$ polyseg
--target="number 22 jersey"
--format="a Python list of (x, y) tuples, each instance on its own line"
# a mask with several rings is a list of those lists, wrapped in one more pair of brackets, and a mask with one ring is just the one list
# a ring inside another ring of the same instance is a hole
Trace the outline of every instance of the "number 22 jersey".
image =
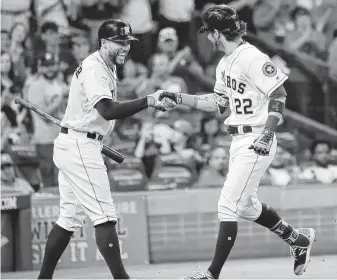
[(261, 126), (265, 125), (268, 115), (268, 109), (269, 97), (272, 92), (284, 83), (288, 76), (273, 64), (268, 56), (249, 43), (243, 43), (236, 48), (233, 53), (228, 56), (224, 56), (219, 62), (216, 71), (216, 81), (214, 89), (214, 97), (220, 108), (227, 97), (229, 100), (229, 104), (231, 112), (229, 117), (225, 121), (225, 125), (240, 125)]

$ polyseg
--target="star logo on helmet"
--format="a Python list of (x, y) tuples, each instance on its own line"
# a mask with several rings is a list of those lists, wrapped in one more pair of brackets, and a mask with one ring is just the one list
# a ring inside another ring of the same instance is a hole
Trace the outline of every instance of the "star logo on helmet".
[(122, 36), (129, 35), (130, 35), (131, 31), (130, 33), (130, 28), (127, 26), (122, 28), (121, 28), (120, 32), (121, 30), (121, 34)]

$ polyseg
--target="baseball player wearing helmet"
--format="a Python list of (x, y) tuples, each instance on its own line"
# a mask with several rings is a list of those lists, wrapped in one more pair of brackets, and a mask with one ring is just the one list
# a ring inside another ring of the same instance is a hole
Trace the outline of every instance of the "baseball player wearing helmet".
[(230, 150), (229, 169), (218, 203), (218, 216), (220, 223), (214, 258), (207, 271), (202, 271), (198, 274), (186, 279), (218, 279), (223, 266), (234, 244), (237, 234), (239, 217), (252, 221), (269, 229), (290, 245), (291, 255), (295, 259), (294, 268), (294, 273), (299, 276), (304, 272), (309, 261), (310, 253), (314, 241), (315, 231), (310, 228), (297, 229), (285, 222), (273, 208), (259, 201), (257, 194), (259, 181), (274, 158), (277, 145), (275, 131), (277, 127), (282, 121), (286, 98), (286, 92), (283, 86), (287, 76), (271, 62), (268, 56), (261, 52), (254, 46), (246, 42), (242, 38), (246, 31), (246, 24), (240, 20), (235, 10), (225, 5), (218, 5), (208, 9), (203, 15), (203, 26), (199, 32), (205, 33), (216, 51), (225, 52), (217, 67), (214, 93), (198, 96), (179, 93), (163, 92), (159, 99), (166, 97), (172, 99), (178, 104), (182, 104), (205, 111), (214, 111), (218, 109), (221, 115), (229, 106), (231, 111), (230, 115), (225, 121), (229, 133), (233, 135)]
[(73, 233), (82, 227), (87, 215), (92, 220), (95, 230), (96, 243), (112, 274), (115, 279), (130, 279), (123, 265), (120, 252), (119, 242), (116, 230), (117, 216), (111, 194), (107, 172), (101, 153), (103, 137), (109, 134), (113, 129), (115, 120), (125, 118), (151, 106), (164, 111), (157, 97), (162, 91), (134, 100), (119, 102), (117, 98), (117, 89), (116, 64), (123, 64), (130, 49), (130, 42), (137, 39), (133, 37), (131, 27), (127, 22), (119, 20), (108, 20), (101, 25), (98, 32), (98, 50), (86, 58), (78, 67), (74, 74), (71, 82), (68, 102), (65, 114), (61, 124), (61, 131), (54, 143), (54, 162), (59, 170), (60, 211), (58, 220), (48, 236), (39, 279), (51, 279), (58, 261), (68, 244)]

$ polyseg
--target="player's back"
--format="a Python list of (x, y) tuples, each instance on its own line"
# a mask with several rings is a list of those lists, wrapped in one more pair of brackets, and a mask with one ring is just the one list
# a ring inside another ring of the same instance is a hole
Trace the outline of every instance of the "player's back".
[(110, 69), (105, 63), (99, 53), (95, 52), (87, 57), (78, 67), (75, 71), (71, 81), (67, 107), (62, 123), (63, 126), (79, 131), (100, 133), (98, 134), (105, 135), (110, 133), (114, 125), (114, 121), (108, 121), (103, 118), (94, 107), (97, 102), (104, 98), (111, 99), (116, 99), (116, 79), (115, 72)]
[(216, 84), (214, 90), (217, 94), (227, 96), (229, 99), (231, 113), (224, 123), (230, 125), (240, 125), (263, 126), (267, 120), (268, 114), (269, 95), (286, 80), (287, 76), (271, 62), (268, 56), (252, 45), (248, 43), (244, 43), (237, 47), (231, 55), (223, 57), (219, 62), (216, 72)]

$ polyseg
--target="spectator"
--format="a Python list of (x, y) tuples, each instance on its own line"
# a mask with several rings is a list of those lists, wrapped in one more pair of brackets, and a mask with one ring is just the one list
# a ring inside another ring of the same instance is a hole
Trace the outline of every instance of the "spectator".
[(42, 42), (37, 41), (35, 46), (36, 52), (36, 61), (42, 58), (45, 53), (49, 53), (53, 55), (54, 59), (59, 63), (60, 69), (62, 71), (66, 71), (69, 65), (69, 61), (71, 60), (69, 50), (61, 48), (61, 41), (60, 36), (59, 29), (58, 25), (54, 22), (45, 22), (41, 28), (41, 36)]
[(320, 32), (315, 29), (313, 21), (311, 17), (310, 11), (305, 8), (297, 6), (291, 13), (291, 18), (295, 24), (295, 28), (292, 32), (288, 33), (285, 39), (285, 45), (292, 50), (306, 53), (314, 57), (321, 58), (325, 59), (326, 45), (326, 39), (323, 33)]
[(253, 13), (253, 18), (254, 24), (257, 30), (257, 34), (263, 41), (272, 43), (276, 41), (283, 44), (284, 37), (287, 33), (293, 29), (293, 25), (289, 18), (289, 11), (294, 4), (296, 4), (296, 1), (290, 0), (286, 1), (282, 0), (262, 0), (258, 1)]
[(172, 28), (168, 27), (163, 29), (159, 32), (158, 39), (158, 51), (168, 55), (170, 62), (169, 71), (172, 75), (182, 77), (186, 83), (189, 93), (193, 94), (200, 91), (209, 90), (213, 90), (214, 84), (215, 82), (214, 77), (210, 78), (206, 76), (203, 69), (192, 53), (190, 48), (186, 47), (178, 52), (178, 38), (176, 30)]
[(202, 133), (194, 133), (187, 139), (186, 148), (189, 150), (193, 151), (194, 155), (194, 158), (196, 162), (196, 170), (199, 175), (201, 168), (205, 165), (206, 161), (207, 155), (208, 150), (203, 148), (203, 138), (201, 134)]
[(48, 0), (50, 1), (42, 0), (33, 0), (34, 6), (33, 8), (36, 16), (37, 25), (40, 27), (43, 26), (47, 22), (53, 22), (59, 26), (59, 30), (61, 34), (68, 35), (70, 31), (69, 26), (69, 22), (67, 17), (66, 8), (64, 0), (60, 1), (61, 0)]
[(71, 53), (69, 53), (69, 60), (67, 61), (61, 61), (60, 63), (64, 65), (60, 65), (61, 69), (59, 69), (65, 73), (68, 72), (74, 73), (74, 72), (79, 65), (90, 53), (91, 47), (90, 43), (90, 39), (84, 35), (76, 35), (71, 38)]
[(11, 56), (9, 52), (1, 51), (1, 86), (5, 89), (3, 90), (8, 90), (13, 86), (14, 82), (14, 73), (13, 64), (11, 58)]
[[(166, 144), (163, 145), (163, 141), (158, 141), (158, 138), (154, 137), (154, 123), (148, 122), (143, 124), (140, 134), (140, 138), (135, 149), (135, 156), (141, 159), (143, 163), (145, 168), (145, 172), (148, 178), (151, 178), (154, 169), (157, 162), (158, 155), (163, 152), (166, 153), (170, 150), (169, 144), (166, 140)], [(165, 150), (166, 147), (166, 152)]]
[(201, 134), (203, 138), (203, 144), (205, 148), (210, 148), (210, 147), (215, 145), (215, 140), (220, 131), (220, 126), (218, 121), (214, 116), (213, 114), (205, 114), (203, 118), (201, 120)]
[(295, 165), (295, 159), (289, 152), (285, 150), (282, 146), (278, 145), (276, 153), (273, 161), (268, 169), (268, 176), (272, 185), (281, 186), (287, 186), (288, 184), (296, 182), (297, 175), (300, 171), (300, 168)]
[(119, 18), (120, 10), (120, 5), (121, 1), (117, 0), (88, 0), (79, 2), (80, 8), (80, 13), (82, 18), (83, 16), (83, 21), (86, 25), (90, 26), (90, 35), (91, 45), (93, 49), (97, 49), (97, 39), (98, 29), (101, 24), (106, 20), (113, 18)]
[(10, 41), (9, 32), (6, 30), (1, 30), (1, 52), (8, 52), (10, 47)]
[(6, 115), (2, 110), (1, 112), (1, 151), (6, 151), (9, 143), (9, 135), (11, 134), (12, 130), (11, 125)]
[(118, 92), (118, 100), (128, 100), (137, 98), (136, 91), (142, 83), (146, 80), (148, 73), (147, 68), (140, 63), (138, 63), (129, 58), (127, 59), (122, 67), (118, 69), (118, 73), (121, 80), (121, 84), (119, 85)]
[[(285, 84), (289, 97), (287, 103), (289, 109), (297, 111), (306, 116), (310, 117), (314, 117), (317, 112), (311, 110), (312, 104), (317, 106), (322, 99), (317, 97), (317, 92), (321, 90), (317, 80), (309, 76), (303, 69), (298, 66), (299, 62), (308, 69), (319, 71), (319, 67), (309, 59), (298, 58), (290, 61), (289, 67), (291, 71), (291, 75), (289, 77), (289, 81)], [(311, 56), (315, 58), (324, 58), (326, 51), (326, 41), (325, 37), (322, 33), (315, 30), (310, 12), (307, 8), (297, 6), (291, 13), (291, 18), (294, 20), (295, 28), (292, 32), (288, 32), (285, 41), (285, 46), (288, 50), (292, 50), (295, 55), (302, 53), (301, 57), (304, 55)]]
[(196, 184), (196, 187), (204, 188), (207, 187), (220, 187), (223, 185), (228, 169), (228, 161), (229, 157), (228, 153), (224, 147), (218, 147), (213, 149), (210, 156), (208, 160), (208, 164), (201, 170), (199, 178)]
[(5, 153), (1, 153), (1, 191), (4, 192), (21, 192), (25, 193), (30, 194), (34, 193), (34, 189), (31, 187), (27, 181), (21, 178), (16, 177), (12, 159), (9, 154)]
[(28, 26), (29, 20), (30, 15), (31, 17), (30, 8), (31, 1), (13, 0), (2, 0), (1, 3), (1, 28), (5, 30), (10, 30), (13, 25), (18, 22), (22, 23), (26, 26)]
[(16, 172), (19, 177), (26, 179), (29, 183), (34, 189), (36, 191), (40, 190), (43, 186), (42, 178), (41, 173), (39, 166), (39, 162), (37, 158), (37, 154), (36, 147), (31, 141), (31, 134), (29, 134), (26, 125), (22, 124), (17, 127), (18, 128), (13, 129), (11, 135), (10, 133), (8, 144), (6, 150), (11, 157), (13, 161), (16, 168)]
[(159, 22), (159, 28), (162, 29), (167, 27), (171, 27), (178, 31), (179, 44), (180, 48), (188, 45), (190, 36), (190, 23), (192, 18), (195, 5), (193, 0), (159, 0), (159, 15), (160, 13)]
[(137, 37), (139, 41), (132, 43), (130, 53), (133, 61), (146, 65), (148, 60), (152, 53), (152, 49), (153, 45), (152, 40), (153, 35), (152, 32), (154, 25), (154, 23), (152, 19), (151, 8), (149, 0), (122, 0), (123, 4), (123, 7), (121, 11), (120, 19), (127, 21), (131, 25), (132, 29), (133, 36)]
[(159, 89), (163, 89), (174, 92), (187, 92), (187, 88), (186, 84), (182, 78), (170, 75), (169, 70), (169, 59), (167, 55), (163, 54), (155, 54), (150, 61), (150, 66), (149, 64), (150, 72), (149, 71), (150, 76), (148, 80), (147, 78), (138, 89), (137, 94), (141, 96), (145, 96), (149, 92), (155, 91)]
[(304, 171), (299, 175), (299, 179), (314, 180), (324, 184), (328, 184), (337, 183), (337, 166), (330, 163), (331, 157), (331, 145), (328, 141), (322, 140), (317, 140), (312, 143), (311, 148), (312, 161), (313, 161), (312, 165), (304, 169)]
[(13, 25), (13, 26), (10, 32), (10, 46), (9, 50), (11, 58), (13, 65), (13, 69), (14, 73), (21, 85), (23, 85), (28, 73), (29, 69), (27, 67), (31, 66), (33, 58), (29, 56), (25, 45), (28, 33), (26, 26), (22, 23), (17, 23)]
[[(28, 101), (40, 109), (58, 119), (63, 113), (60, 109), (60, 105), (64, 102), (64, 95), (69, 93), (65, 91), (65, 85), (57, 79), (58, 73), (58, 64), (52, 54), (46, 53), (38, 62), (41, 74), (37, 80), (30, 86), (28, 93)], [(42, 117), (36, 114), (33, 114), (34, 133), (33, 137), (34, 141), (37, 145), (37, 153), (41, 163), (42, 173), (44, 180), (44, 185), (50, 186), (54, 184), (55, 177), (53, 162), (52, 163), (53, 142), (59, 132), (59, 128), (54, 124)]]
[(10, 54), (2, 51), (1, 58), (1, 90), (2, 98), (1, 111), (5, 114), (7, 119), (9, 122), (11, 127), (16, 127), (25, 120), (26, 114), (27, 114), (27, 110), (18, 105), (14, 101), (15, 97), (21, 97), (21, 88), (20, 84), (17, 84), (14, 74), (12, 63), (10, 58)]

